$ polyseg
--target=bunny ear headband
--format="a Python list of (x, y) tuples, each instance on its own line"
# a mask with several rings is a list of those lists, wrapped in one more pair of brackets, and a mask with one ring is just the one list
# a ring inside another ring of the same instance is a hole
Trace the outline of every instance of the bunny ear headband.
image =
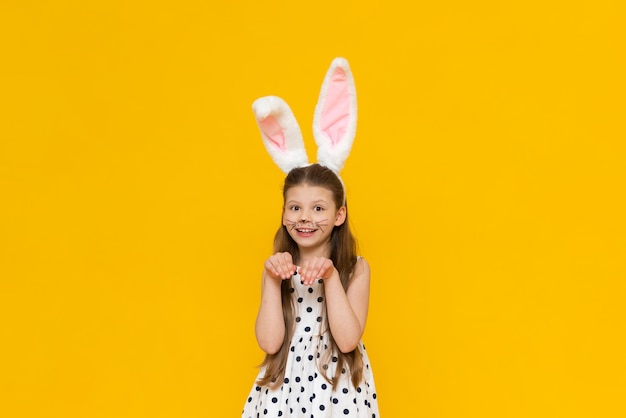
[[(347, 61), (342, 58), (335, 58), (326, 74), (314, 113), (313, 130), (315, 141), (318, 147), (317, 158), (319, 163), (335, 172), (338, 176), (350, 152), (356, 132), (357, 109), (355, 84)], [(257, 99), (252, 105), (265, 147), (274, 161), (283, 172), (288, 173), (294, 168), (307, 166), (309, 164), (300, 128), (291, 110), (285, 101), (275, 96), (268, 96)]]

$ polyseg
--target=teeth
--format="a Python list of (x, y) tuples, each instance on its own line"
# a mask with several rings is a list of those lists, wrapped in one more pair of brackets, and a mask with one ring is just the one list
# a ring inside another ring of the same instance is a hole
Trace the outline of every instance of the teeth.
[(314, 232), (316, 230), (308, 229), (298, 229), (299, 232), (306, 233)]

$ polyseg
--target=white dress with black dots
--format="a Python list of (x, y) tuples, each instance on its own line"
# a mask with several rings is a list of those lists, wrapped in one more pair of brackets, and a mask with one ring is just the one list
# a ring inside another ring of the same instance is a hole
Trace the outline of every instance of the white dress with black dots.
[[(309, 418), (333, 418), (338, 417), (379, 418), (376, 390), (369, 360), (362, 341), (357, 348), (362, 352), (363, 365), (363, 378), (358, 387), (352, 386), (350, 372), (342, 373), (335, 392), (319, 370), (319, 362), (323, 357), (323, 351), (331, 349), (327, 346), (329, 330), (323, 330), (324, 301), (323, 280), (319, 280), (310, 286), (304, 286), (297, 273), (291, 279), (293, 297), (295, 301), (295, 311), (296, 325), (289, 352), (283, 384), (273, 390), (254, 384), (244, 407), (242, 418), (304, 417)], [(330, 377), (335, 375), (336, 357), (332, 356), (326, 373)], [(257, 378), (263, 377), (265, 372), (262, 367)]]

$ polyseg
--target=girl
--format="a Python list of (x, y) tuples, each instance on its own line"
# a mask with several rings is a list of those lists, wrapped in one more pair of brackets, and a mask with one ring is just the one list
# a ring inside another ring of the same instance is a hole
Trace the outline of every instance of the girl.
[[(343, 416), (375, 418), (379, 416), (375, 387), (368, 357), (361, 339), (365, 326), (368, 310), (370, 271), (366, 260), (356, 256), (356, 243), (348, 225), (348, 215), (344, 184), (337, 173), (348, 155), (355, 129), (346, 126), (334, 132), (352, 132), (334, 139), (335, 146), (349, 140), (348, 151), (338, 156), (335, 150), (328, 151), (330, 138), (316, 139), (319, 147), (318, 158), (320, 164), (297, 163), (304, 149), (301, 138), (290, 137), (295, 119), (283, 101), (271, 96), (255, 102), (254, 108), (264, 141), (275, 161), (287, 174), (283, 188), (282, 224), (275, 235), (274, 252), (264, 263), (261, 302), (255, 328), (258, 344), (266, 354), (256, 381), (244, 406), (242, 418), (273, 417), (332, 417)], [(346, 60), (336, 59), (327, 74), (316, 113), (316, 125), (324, 109), (333, 108), (354, 97), (353, 81)], [(355, 100), (343, 107), (347, 114), (342, 123), (355, 124)], [(344, 93), (336, 93), (331, 80), (343, 78), (348, 87), (340, 86)], [(326, 123), (325, 132), (333, 130)], [(279, 156), (279, 152), (291, 154)]]

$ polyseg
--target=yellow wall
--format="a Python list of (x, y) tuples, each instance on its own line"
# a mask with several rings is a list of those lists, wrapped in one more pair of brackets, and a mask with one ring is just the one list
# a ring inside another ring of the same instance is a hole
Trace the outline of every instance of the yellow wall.
[(344, 172), (354, 229), (373, 272), (370, 316), (365, 338), (373, 364), (383, 417), (621, 417), (626, 415), (625, 273), (626, 235), (624, 194), (625, 168), (625, 11), (622, 1), (326, 1), (58, 1), (4, 1), (0, 6), (0, 411), (1, 417), (238, 417), (262, 356), (253, 335), (261, 269), (279, 220), (281, 174), (264, 151), (250, 107), (255, 98), (272, 93), (286, 98), (300, 121), (311, 156), (315, 152), (309, 129), (321, 80), (333, 56), (348, 57), (356, 79), (360, 108), (358, 136)]

